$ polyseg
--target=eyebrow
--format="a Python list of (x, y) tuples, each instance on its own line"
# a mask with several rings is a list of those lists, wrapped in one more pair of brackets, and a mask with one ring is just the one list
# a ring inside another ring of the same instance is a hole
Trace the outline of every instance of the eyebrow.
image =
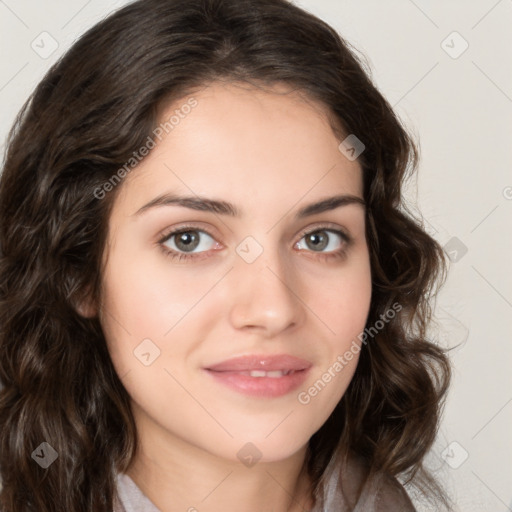
[[(158, 196), (149, 202), (136, 211), (133, 215), (140, 215), (152, 208), (176, 205), (199, 211), (202, 211), (234, 217), (241, 217), (241, 211), (232, 204), (226, 201), (210, 199), (205, 197), (195, 196), (181, 196), (169, 193)], [(317, 214), (336, 209), (336, 208), (352, 204), (366, 205), (365, 201), (360, 197), (348, 194), (342, 194), (329, 197), (302, 207), (295, 215), (296, 220)]]

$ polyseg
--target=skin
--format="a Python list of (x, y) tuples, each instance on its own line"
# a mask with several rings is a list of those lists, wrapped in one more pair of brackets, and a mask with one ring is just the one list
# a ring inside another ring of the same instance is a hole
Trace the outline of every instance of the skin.
[[(362, 171), (357, 161), (350, 161), (337, 149), (341, 140), (334, 134), (323, 107), (277, 85), (272, 92), (233, 84), (214, 83), (193, 95), (198, 104), (123, 181), (109, 220), (101, 307), (84, 308), (84, 315), (99, 314), (113, 363), (131, 399), (141, 447), (127, 473), (162, 512), (233, 510), (244, 512), (309, 510), (312, 503), (308, 477), (302, 471), (308, 440), (321, 427), (343, 395), (356, 369), (358, 354), (306, 405), (299, 403), (297, 394), (313, 385), (352, 344), (364, 327), (371, 301), (371, 274), (365, 231), (364, 205), (350, 204), (298, 220), (293, 215), (306, 205), (340, 193), (363, 198)], [(262, 354), (291, 354), (313, 362), (307, 383), (283, 397), (267, 398), (245, 396), (213, 381), (201, 368), (236, 356)], [(231, 202), (242, 212), (240, 217), (197, 211), (178, 205), (157, 206), (135, 214), (144, 205), (164, 192), (212, 198)], [(212, 237), (196, 231), (202, 242), (190, 260), (177, 261), (164, 254), (163, 246), (177, 251), (176, 237), (159, 244), (164, 234), (187, 223), (211, 231)], [(343, 229), (353, 240), (348, 244), (330, 230), (328, 248), (314, 249), (302, 232)], [(235, 250), (248, 235), (254, 238), (264, 251), (249, 264)], [(145, 338), (159, 348), (160, 355), (147, 367), (133, 353)], [(253, 467), (245, 467), (236, 454), (249, 441), (263, 454)], [(168, 119), (174, 109), (185, 103), (186, 98), (166, 108), (162, 118)], [(324, 258), (342, 248), (344, 256)]]

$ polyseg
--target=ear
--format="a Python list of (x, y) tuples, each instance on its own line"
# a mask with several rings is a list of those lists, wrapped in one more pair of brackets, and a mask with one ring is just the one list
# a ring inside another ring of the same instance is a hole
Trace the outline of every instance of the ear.
[(98, 310), (97, 306), (91, 297), (90, 290), (87, 290), (85, 297), (82, 298), (74, 302), (74, 307), (78, 314), (85, 318), (95, 318), (98, 314)]

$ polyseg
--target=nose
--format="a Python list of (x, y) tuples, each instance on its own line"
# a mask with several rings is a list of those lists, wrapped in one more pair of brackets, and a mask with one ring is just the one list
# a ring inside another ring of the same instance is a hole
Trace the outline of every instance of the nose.
[(262, 336), (270, 338), (284, 331), (295, 328), (304, 321), (306, 313), (303, 300), (300, 296), (300, 292), (298, 279), (293, 277), (293, 269), (284, 266), (278, 257), (271, 259), (262, 255), (257, 261), (249, 264), (244, 261), (237, 261), (235, 268), (231, 275), (231, 300), (230, 321), (233, 327), (237, 329), (259, 331)]

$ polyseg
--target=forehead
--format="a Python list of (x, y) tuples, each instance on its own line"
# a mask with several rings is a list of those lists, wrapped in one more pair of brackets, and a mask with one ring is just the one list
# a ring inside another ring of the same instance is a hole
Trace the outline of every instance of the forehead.
[[(279, 203), (293, 204), (306, 194), (311, 198), (338, 192), (362, 196), (361, 170), (357, 161), (350, 161), (339, 151), (340, 137), (333, 132), (326, 107), (283, 85), (276, 85), (270, 90), (235, 84), (215, 83), (168, 105), (162, 110), (160, 123), (165, 123), (173, 116), (178, 121), (156, 146), (124, 180), (122, 196), (135, 208), (140, 202), (165, 191), (169, 191), (232, 199), (249, 205), (259, 201), (261, 206)], [(192, 98), (196, 102), (193, 108), (181, 108)]]

